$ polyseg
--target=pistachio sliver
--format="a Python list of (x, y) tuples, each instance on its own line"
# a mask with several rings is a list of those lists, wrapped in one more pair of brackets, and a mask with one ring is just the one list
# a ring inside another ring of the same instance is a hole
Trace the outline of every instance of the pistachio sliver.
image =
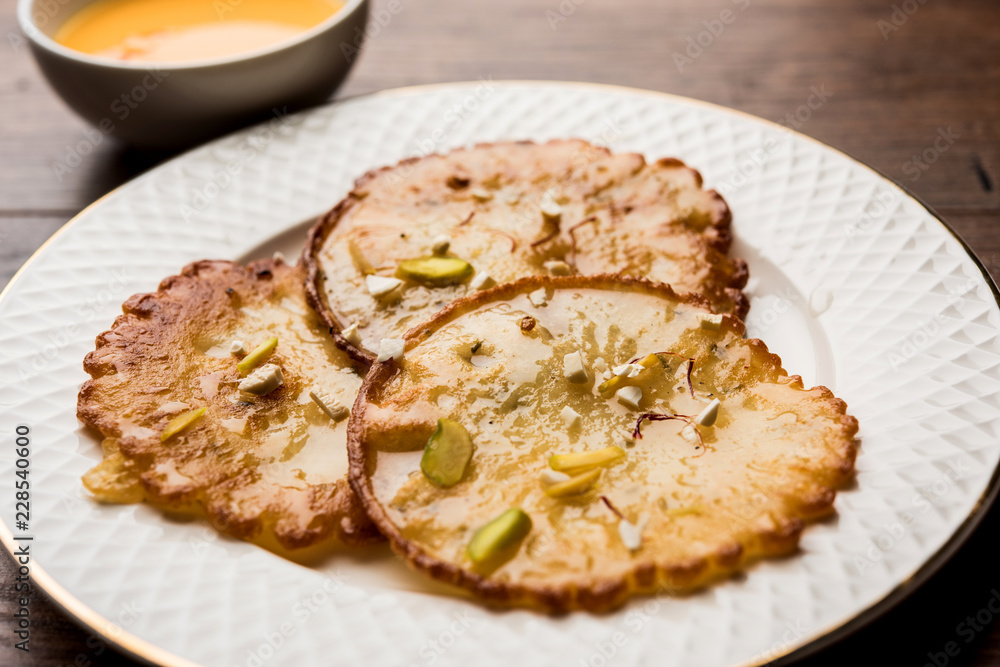
[(474, 270), (471, 264), (459, 258), (439, 256), (430, 256), (414, 259), (404, 260), (399, 265), (396, 272), (398, 277), (407, 279), (421, 284), (433, 286), (442, 286), (458, 284), (473, 276)]
[(552, 485), (545, 489), (546, 495), (553, 498), (557, 498), (580, 494), (590, 490), (600, 477), (602, 472), (602, 468), (597, 468), (572, 476), (569, 480)]
[(202, 407), (181, 414), (171, 420), (161, 434), (161, 442), (164, 442), (186, 429), (200, 419), (206, 412), (206, 408)]
[(421, 469), (426, 477), (436, 485), (447, 488), (455, 485), (462, 479), (473, 452), (472, 439), (468, 432), (460, 423), (447, 419), (438, 419), (437, 428), (426, 444), (421, 460)]
[(598, 393), (605, 393), (614, 389), (618, 387), (623, 382), (623, 378), (619, 376), (614, 376), (604, 381), (601, 385), (598, 386)]
[(549, 460), (549, 467), (557, 471), (569, 471), (577, 472), (614, 463), (625, 457), (627, 452), (617, 446), (611, 446), (598, 450), (552, 455)]
[(467, 554), (472, 562), (478, 564), (492, 560), (519, 545), (532, 528), (531, 518), (519, 508), (510, 508), (487, 524), (478, 529), (467, 547)]
[(690, 506), (668, 510), (667, 515), (671, 517), (676, 517), (701, 514), (702, 512), (702, 508), (699, 504)]
[(278, 337), (272, 337), (256, 348), (245, 357), (236, 365), (241, 377), (246, 377), (250, 372), (264, 361), (276, 348), (279, 341)]

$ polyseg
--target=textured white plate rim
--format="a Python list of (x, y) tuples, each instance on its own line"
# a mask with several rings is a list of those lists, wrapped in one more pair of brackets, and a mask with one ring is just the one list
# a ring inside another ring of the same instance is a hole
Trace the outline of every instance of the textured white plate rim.
[[(968, 515), (956, 528), (944, 544), (884, 595), (848, 619), (807, 634), (804, 638), (764, 658), (743, 662), (740, 667), (753, 667), (783, 663), (805, 657), (851, 634), (880, 617), (902, 601), (939, 570), (968, 539), (978, 526), (1000, 493), (1000, 462), (992, 472), (988, 484), (976, 501)], [(545, 87), (558, 86), (629, 94), (669, 100), (743, 118), (774, 128), (840, 156), (903, 191), (906, 196), (915, 202), (955, 240), (980, 272), (996, 303), (1000, 306), (1000, 289), (976, 254), (959, 234), (925, 202), (907, 188), (847, 153), (806, 135), (749, 113), (684, 96), (617, 85), (570, 81), (520, 80), (496, 80), (496, 84)], [(166, 667), (200, 667), (194, 663), (123, 630), (111, 637), (104, 629), (114, 624), (73, 596), (39, 565), (32, 563), (30, 575), (33, 583), (78, 624), (126, 655), (142, 661)], [(39, 247), (19, 269), (0, 293), (0, 303), (31, 268), (32, 264), (65, 232), (88, 214), (124, 189), (133, 186), (159, 170), (187, 159), (189, 154), (233, 136), (254, 131), (252, 126), (186, 151), (107, 193), (80, 211)], [(463, 88), (480, 82), (468, 81), (403, 87), (339, 99), (326, 105), (296, 114), (301, 117), (339, 103), (366, 98), (393, 97)], [(18, 545), (6, 521), (0, 521), (0, 541), (12, 557)]]

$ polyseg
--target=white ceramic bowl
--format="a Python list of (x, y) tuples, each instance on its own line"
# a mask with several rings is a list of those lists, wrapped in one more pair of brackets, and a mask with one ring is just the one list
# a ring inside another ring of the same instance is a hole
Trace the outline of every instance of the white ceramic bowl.
[(43, 73), (60, 97), (77, 113), (103, 133), (110, 134), (139, 147), (169, 149), (185, 147), (219, 135), (245, 123), (322, 102), (329, 97), (346, 76), (358, 55), (368, 13), (368, 0), (346, 0), (344, 7), (320, 24), (274, 46), (229, 57), (160, 65), (122, 61), (78, 52), (59, 44), (52, 38), (62, 22), (93, 0), (19, 0), (17, 17)]

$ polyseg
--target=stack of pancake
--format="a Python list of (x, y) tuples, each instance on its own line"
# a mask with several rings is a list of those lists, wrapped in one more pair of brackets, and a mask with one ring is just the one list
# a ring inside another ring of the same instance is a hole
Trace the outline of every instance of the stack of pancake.
[(731, 215), (719, 194), (703, 189), (700, 174), (674, 158), (649, 163), (639, 154), (615, 154), (579, 140), (490, 144), (404, 162), (363, 175), (349, 195), (313, 227), (296, 266), (275, 258), (243, 266), (223, 261), (198, 261), (162, 283), (156, 293), (133, 296), (84, 362), (91, 379), (79, 392), (78, 417), (103, 435), (104, 458), (83, 480), (100, 502), (148, 502), (166, 512), (200, 515), (221, 531), (287, 555), (384, 541), (422, 573), (467, 589), (491, 605), (529, 607), (551, 612), (613, 609), (634, 594), (699, 588), (762, 557), (794, 551), (806, 521), (832, 513), (835, 490), (853, 474), (857, 422), (825, 387), (807, 389), (760, 340), (744, 338), (746, 264), (729, 256)]

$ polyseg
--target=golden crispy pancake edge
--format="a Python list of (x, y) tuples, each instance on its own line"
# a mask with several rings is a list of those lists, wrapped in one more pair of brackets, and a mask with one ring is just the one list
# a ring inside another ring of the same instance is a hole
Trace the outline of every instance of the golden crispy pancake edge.
[[(403, 159), (396, 164), (373, 169), (357, 179), (351, 192), (328, 212), (309, 230), (301, 260), (308, 270), (306, 289), (309, 302), (329, 329), (336, 343), (355, 359), (370, 364), (376, 359), (374, 354), (347, 341), (341, 334), (344, 324), (338, 321), (326, 299), (322, 283), (322, 269), (319, 258), (322, 247), (337, 225), (364, 196), (363, 189), (381, 174), (412, 165), (429, 158), (439, 158), (472, 151), (507, 145), (544, 146), (578, 142), (585, 149), (604, 156), (611, 156), (611, 150), (576, 139), (555, 139), (540, 144), (532, 141), (517, 141), (476, 144), (469, 148), (459, 148), (444, 154), (433, 154)], [(715, 203), (711, 224), (706, 228), (708, 245), (720, 253), (731, 266), (732, 274), (728, 284), (722, 285), (722, 290), (732, 302), (735, 316), (743, 319), (749, 309), (749, 301), (742, 291), (749, 277), (748, 268), (744, 260), (727, 256), (732, 240), (731, 226), (732, 218), (731, 211), (722, 196), (715, 190), (707, 190)], [(656, 160), (653, 165), (679, 167), (689, 170), (700, 188), (703, 181), (700, 172), (676, 158), (667, 157)], [(645, 167), (649, 164), (641, 154), (630, 154), (639, 157)]]
[[(372, 365), (353, 408), (348, 430), (349, 480), (369, 516), (389, 540), (392, 548), (413, 568), (435, 579), (470, 591), (489, 606), (531, 608), (549, 613), (562, 613), (574, 610), (605, 612), (618, 608), (632, 596), (662, 592), (682, 593), (697, 589), (742, 569), (760, 557), (787, 554), (796, 549), (806, 522), (831, 513), (836, 493), (832, 488), (807, 500), (802, 517), (788, 517), (768, 532), (760, 535), (761, 552), (749, 561), (742, 550), (724, 546), (711, 556), (665, 568), (651, 559), (638, 562), (624, 579), (592, 580), (583, 585), (552, 586), (548, 587), (498, 581), (432, 556), (418, 544), (406, 539), (378, 500), (367, 471), (371, 463), (369, 448), (364, 444), (365, 418), (368, 397), (395, 374), (397, 367), (393, 360)], [(606, 274), (597, 276), (547, 277), (528, 277), (454, 301), (429, 321), (408, 331), (406, 335), (408, 346), (452, 321), (489, 303), (498, 302), (548, 286), (558, 289), (587, 289), (634, 290), (708, 310), (707, 300), (694, 294), (678, 295), (669, 286), (639, 278), (629, 278)], [(847, 404), (825, 387), (816, 387), (837, 418), (841, 441), (848, 442), (835, 471), (841, 485), (853, 476), (857, 444), (853, 439), (858, 429), (857, 420), (846, 413)], [(780, 368), (781, 360), (758, 339), (750, 339), (746, 343)], [(722, 326), (740, 336), (745, 334), (744, 323), (730, 315), (725, 315)], [(800, 376), (789, 376), (786, 381), (794, 387), (803, 388)]]
[[(203, 260), (187, 265), (179, 274), (163, 279), (156, 292), (132, 295), (122, 306), (123, 314), (118, 316), (110, 329), (97, 336), (96, 347), (84, 360), (84, 370), (92, 377), (82, 385), (78, 395), (77, 416), (80, 421), (106, 438), (122, 438), (118, 420), (101, 405), (101, 378), (114, 373), (115, 364), (140, 365), (146, 354), (133, 342), (140, 334), (147, 347), (169, 343), (168, 329), (177, 321), (188, 322), (213, 317), (220, 293), (225, 294), (228, 287), (235, 286), (245, 291), (246, 300), (264, 298), (282, 281), (292, 281), (299, 289), (305, 272), (301, 266), (290, 266), (279, 261), (261, 260), (244, 267), (228, 260)], [(368, 518), (346, 479), (338, 479), (332, 488), (324, 490), (326, 512), (332, 519), (325, 528), (310, 530), (306, 534), (279, 539), (278, 547), (291, 550), (309, 547), (332, 538), (346, 545), (358, 546), (383, 540)], [(239, 539), (273, 541), (274, 535), (260, 535), (261, 522), (232, 521), (222, 506), (213, 512), (199, 506), (193, 513), (205, 517), (214, 526)], [(145, 499), (149, 500), (155, 489), (145, 488)], [(162, 506), (165, 511), (172, 511), (170, 506)]]

